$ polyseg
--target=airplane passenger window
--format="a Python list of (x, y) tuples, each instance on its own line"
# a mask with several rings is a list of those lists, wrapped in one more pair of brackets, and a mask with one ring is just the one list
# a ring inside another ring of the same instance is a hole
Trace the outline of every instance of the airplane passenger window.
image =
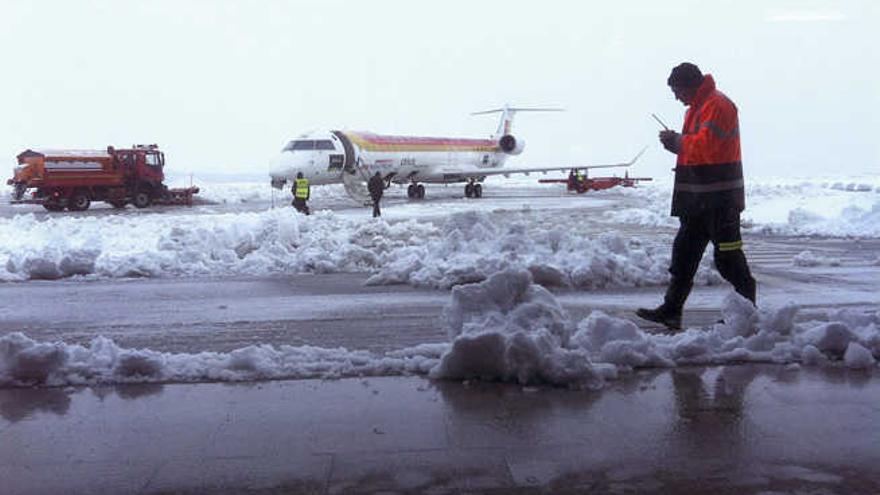
[(316, 141), (316, 145), (315, 148), (319, 150), (335, 150), (335, 148), (331, 140), (320, 140)]

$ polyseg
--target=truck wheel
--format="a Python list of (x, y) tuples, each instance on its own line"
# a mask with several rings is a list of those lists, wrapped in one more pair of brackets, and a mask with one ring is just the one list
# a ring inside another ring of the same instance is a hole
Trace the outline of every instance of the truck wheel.
[(473, 197), (476, 198), (481, 198), (482, 196), (482, 188), (481, 184), (475, 184), (473, 188)]
[(17, 200), (21, 200), (27, 188), (26, 184), (24, 183), (17, 183), (19, 184), (15, 184), (14, 193), (13, 199)]
[(144, 191), (139, 191), (134, 194), (132, 199), (132, 203), (135, 207), (140, 208), (145, 208), (151, 205), (151, 198), (148, 192)]
[(90, 206), (91, 201), (87, 193), (83, 192), (75, 192), (73, 196), (70, 199), (67, 207), (71, 211), (83, 211), (87, 210)]

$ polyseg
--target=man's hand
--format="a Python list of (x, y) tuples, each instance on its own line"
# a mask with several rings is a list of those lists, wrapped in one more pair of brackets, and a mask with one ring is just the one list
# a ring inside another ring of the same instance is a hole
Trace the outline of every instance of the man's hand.
[(675, 154), (679, 153), (681, 149), (681, 135), (673, 130), (663, 130), (659, 132), (659, 139), (666, 150), (667, 150)]

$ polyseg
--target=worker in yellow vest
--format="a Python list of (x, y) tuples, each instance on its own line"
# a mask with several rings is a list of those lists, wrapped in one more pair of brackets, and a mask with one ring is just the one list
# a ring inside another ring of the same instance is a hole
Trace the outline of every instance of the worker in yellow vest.
[(302, 172), (298, 172), (293, 187), (293, 194), (294, 196), (292, 204), (298, 212), (309, 215), (310, 213), (307, 202), (310, 196), (310, 189), (308, 179), (304, 179)]

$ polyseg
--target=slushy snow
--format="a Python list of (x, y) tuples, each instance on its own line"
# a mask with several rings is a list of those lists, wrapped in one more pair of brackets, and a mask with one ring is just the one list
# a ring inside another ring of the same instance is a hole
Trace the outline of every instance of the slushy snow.
[(508, 269), (492, 275), (483, 282), (455, 287), (445, 312), (450, 342), (424, 345), (381, 354), (342, 348), (329, 349), (306, 346), (250, 346), (227, 353), (172, 354), (145, 349), (124, 349), (102, 336), (85, 346), (56, 342), (37, 342), (18, 332), (0, 338), (0, 386), (62, 385), (108, 383), (232, 381), (303, 378), (328, 378), (417, 374), (439, 379), (505, 381), (526, 385), (539, 384), (596, 389), (623, 373), (639, 368), (730, 364), (752, 362), (875, 369), (880, 352), (880, 311), (833, 310), (825, 312), (819, 320), (798, 321), (795, 305), (759, 310), (733, 291), (726, 297), (723, 309), (725, 322), (706, 329), (691, 328), (674, 335), (647, 334), (631, 321), (595, 311), (578, 323), (571, 320), (552, 293), (535, 283), (529, 270)]

